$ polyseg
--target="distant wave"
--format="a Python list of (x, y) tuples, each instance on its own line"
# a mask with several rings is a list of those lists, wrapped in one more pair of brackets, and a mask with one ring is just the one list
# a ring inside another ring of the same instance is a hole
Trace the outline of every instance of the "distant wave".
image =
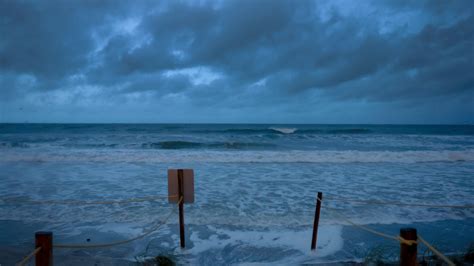
[(2, 142), (0, 143), (0, 147), (5, 148), (28, 148), (31, 146), (28, 143), (12, 141), (13, 142)]
[(25, 152), (25, 149), (17, 150), (11, 149), (3, 153), (0, 157), (0, 161), (83, 161), (142, 162), (165, 163), (188, 162), (233, 163), (418, 163), (441, 162), (474, 162), (474, 150), (454, 151), (401, 151), (397, 152), (393, 151), (272, 151), (264, 150), (258, 151), (242, 150), (238, 151), (212, 150), (186, 150), (188, 151), (174, 150), (167, 151), (161, 150), (156, 150), (152, 152), (148, 150), (132, 150), (122, 149), (115, 151), (103, 149), (92, 149), (59, 151)]
[(141, 144), (142, 148), (164, 149), (185, 149), (198, 148), (204, 146), (204, 145), (205, 144), (196, 142), (180, 141), (160, 141), (162, 142), (147, 143)]
[(295, 128), (278, 128), (270, 127), (272, 128), (268, 128), (270, 129), (280, 133), (287, 134), (291, 134), (297, 131), (299, 129)]
[(298, 130), (298, 133), (305, 134), (364, 134), (373, 133), (371, 130), (363, 128), (348, 128), (346, 129), (306, 129)]
[(272, 147), (275, 145), (263, 143), (237, 142), (226, 142), (206, 143), (183, 141), (160, 141), (162, 142), (150, 143), (146, 143), (142, 144), (142, 148), (163, 149), (189, 149), (208, 148), (213, 149), (211, 148), (220, 149), (218, 148), (225, 149), (244, 149), (257, 148)]
[(344, 129), (330, 130), (326, 131), (330, 134), (364, 134), (371, 133), (372, 131), (368, 129), (360, 128), (356, 128), (352, 129)]
[(267, 148), (274, 147), (277, 145), (267, 143), (263, 143), (245, 142), (233, 142), (229, 141), (231, 142), (223, 142), (210, 144), (207, 146), (216, 148), (235, 149), (243, 149), (262, 148)]
[(298, 129), (282, 128), (235, 128), (233, 129), (211, 130), (195, 130), (191, 132), (196, 133), (204, 133), (225, 134), (234, 134), (245, 135), (250, 134), (248, 135), (257, 134), (287, 134), (284, 132), (288, 130), (293, 131), (288, 133), (292, 133)]
[(87, 143), (42, 143), (36, 144), (12, 141), (14, 142), (0, 142), (0, 148), (7, 149), (16, 149), (20, 148), (24, 149), (31, 148), (51, 148), (58, 147), (84, 149), (93, 149), (93, 148), (106, 150), (107, 149), (161, 149), (168, 150), (191, 149), (247, 149), (270, 148), (276, 147), (277, 145), (268, 143), (246, 142), (233, 141), (217, 142), (209, 142), (175, 141), (162, 141), (156, 142), (134, 143), (93, 143), (95, 142)]
[(233, 129), (213, 130), (196, 130), (192, 132), (197, 133), (214, 133), (218, 134), (221, 133), (244, 134), (366, 134), (373, 133), (373, 131), (369, 129), (363, 128), (358, 128), (336, 129), (300, 129), (296, 128), (274, 127), (268, 128), (237, 128)]
[(63, 147), (74, 148), (115, 148), (120, 146), (119, 144), (113, 143), (85, 143), (75, 144), (71, 143), (69, 144), (64, 144), (60, 145)]

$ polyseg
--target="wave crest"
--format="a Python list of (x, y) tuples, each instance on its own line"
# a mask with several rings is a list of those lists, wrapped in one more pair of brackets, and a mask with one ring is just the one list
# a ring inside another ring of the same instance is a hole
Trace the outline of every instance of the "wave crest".
[(294, 133), (299, 129), (295, 128), (282, 128), (270, 127), (272, 128), (268, 128), (270, 129), (280, 133), (286, 134), (290, 134)]
[(341, 134), (364, 134), (375, 133), (371, 130), (366, 128), (344, 128), (340, 129), (322, 128), (317, 129), (315, 128), (301, 128), (272, 127), (268, 128), (234, 128), (219, 130), (196, 130), (192, 133), (203, 133), (207, 134), (211, 133), (218, 134), (226, 133), (233, 134), (240, 134), (244, 135), (249, 134), (249, 135), (256, 134), (313, 134), (317, 135), (332, 134), (336, 135)]
[(246, 149), (259, 148), (272, 147), (275, 145), (264, 143), (240, 142), (231, 142), (233, 141), (223, 142), (207, 143), (184, 141), (160, 141), (162, 142), (150, 143), (146, 143), (142, 144), (142, 148), (149, 149), (167, 149), (171, 150), (184, 149), (198, 149), (202, 148), (215, 149)]

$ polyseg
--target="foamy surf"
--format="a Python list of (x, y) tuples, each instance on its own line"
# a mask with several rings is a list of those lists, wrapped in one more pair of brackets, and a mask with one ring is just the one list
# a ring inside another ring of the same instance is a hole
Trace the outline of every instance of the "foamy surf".
[(4, 151), (0, 161), (7, 162), (21, 161), (30, 162), (143, 162), (159, 163), (163, 162), (174, 163), (193, 163), (197, 162), (204, 163), (418, 163), (441, 162), (474, 162), (474, 150), (450, 151), (451, 150), (439, 151), (328, 151), (239, 151), (188, 150), (184, 151), (176, 150), (131, 150), (125, 149), (112, 151), (92, 149), (60, 150), (50, 151), (29, 149), (26, 153), (24, 150), (12, 150)]
[(286, 134), (290, 134), (294, 133), (299, 129), (295, 128), (284, 128), (270, 127), (269, 129), (273, 130), (280, 133)]
[[(270, 230), (246, 230), (217, 228), (213, 226), (207, 226), (205, 235), (200, 232), (193, 232), (190, 237), (193, 247), (186, 252), (198, 257), (204, 253), (209, 261), (216, 260), (222, 256), (221, 252), (225, 252), (225, 247), (228, 249), (243, 250), (254, 249), (256, 254), (260, 252), (270, 252), (275, 253), (274, 256), (281, 263), (297, 263), (309, 258), (317, 259), (326, 257), (335, 253), (341, 250), (343, 246), (342, 231), (342, 226), (335, 225), (333, 226), (321, 226), (318, 238), (318, 253), (312, 252), (308, 247), (308, 243), (310, 243), (312, 232), (310, 228), (302, 230), (290, 230), (284, 229)], [(240, 258), (237, 257), (232, 259), (229, 264), (239, 263)], [(203, 261), (193, 260), (197, 264), (202, 264)]]

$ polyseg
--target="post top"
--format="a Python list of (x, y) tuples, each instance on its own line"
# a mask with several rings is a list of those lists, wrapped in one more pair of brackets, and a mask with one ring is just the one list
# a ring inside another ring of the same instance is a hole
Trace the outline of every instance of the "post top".
[(34, 235), (38, 236), (45, 235), (49, 235), (47, 236), (54, 234), (50, 231), (38, 231), (34, 233), (36, 234)]
[(417, 230), (416, 229), (416, 228), (406, 227), (408, 228), (402, 228), (400, 229), (400, 233), (408, 233), (415, 232), (415, 234)]
[(401, 228), (400, 231), (400, 237), (401, 237), (407, 240), (417, 240), (417, 230), (414, 228)]

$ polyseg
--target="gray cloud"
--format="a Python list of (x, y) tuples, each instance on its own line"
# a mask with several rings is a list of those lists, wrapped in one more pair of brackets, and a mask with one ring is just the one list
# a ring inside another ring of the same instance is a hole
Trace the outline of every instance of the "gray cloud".
[[(452, 115), (438, 122), (473, 122), (474, 86), (474, 9), (471, 1), (378, 1), (370, 2), (336, 1), (327, 3), (310, 1), (259, 1), (208, 2), (178, 1), (161, 2), (89, 1), (0, 1), (0, 43), (0, 102), (9, 102), (9, 107), (28, 105), (44, 106), (44, 97), (57, 99), (56, 104), (73, 104), (86, 109), (88, 105), (107, 104), (116, 109), (125, 108), (147, 104), (154, 110), (166, 102), (186, 103), (190, 111), (177, 119), (185, 120), (219, 111), (234, 113), (242, 122), (256, 110), (279, 108), (282, 115), (287, 120), (297, 115), (302, 122), (315, 122), (311, 111), (297, 110), (300, 105), (319, 106), (326, 111), (341, 105), (357, 106), (361, 114), (360, 121), (365, 122), (363, 114), (373, 106), (385, 104), (390, 113), (407, 105), (436, 109), (439, 104), (448, 104), (443, 98), (450, 97), (454, 106), (447, 106)], [(399, 118), (399, 122), (408, 121), (406, 115)], [(426, 121), (425, 114), (416, 121)], [(104, 121), (114, 115), (107, 114)]]

